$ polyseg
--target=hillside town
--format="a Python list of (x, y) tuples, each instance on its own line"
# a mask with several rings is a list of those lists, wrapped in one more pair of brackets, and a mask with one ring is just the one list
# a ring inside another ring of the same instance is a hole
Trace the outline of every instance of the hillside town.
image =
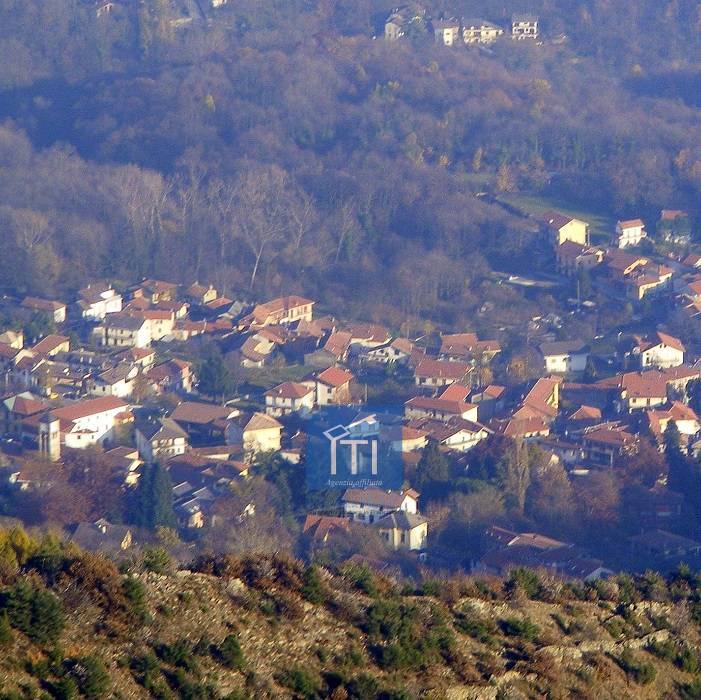
[[(146, 471), (156, 464), (168, 473), (177, 534), (185, 548), (197, 546), (227, 519), (240, 523), (268, 517), (272, 506), (240, 487), (264, 469), (288, 470), (293, 482), (314, 466), (309, 445), (312, 423), (331, 408), (344, 410), (346, 435), (379, 435), (403, 466), (403, 479), (392, 487), (349, 487), (297, 501), (290, 515), (304, 551), (332, 550), (335, 539), (352, 539), (358, 528), (371, 533), (385, 548), (367, 557), (375, 566), (418, 566), (502, 573), (515, 566), (541, 567), (562, 576), (595, 579), (622, 567), (672, 566), (679, 560), (700, 561), (695, 473), (701, 442), (701, 364), (692, 346), (664, 325), (651, 326), (643, 308), (651, 299), (675, 309), (688, 330), (701, 320), (701, 255), (642, 252), (647, 234), (642, 220), (619, 221), (608, 242), (592, 243), (587, 222), (556, 212), (544, 213), (534, 242), (552, 261), (552, 273), (564, 283), (577, 279), (576, 316), (595, 313), (594, 290), (631, 306), (631, 317), (605, 337), (568, 337), (541, 319), (527, 320), (526, 330), (541, 367), (529, 376), (499, 337), (482, 338), (470, 329), (448, 333), (435, 330), (409, 337), (379, 323), (339, 319), (319, 301), (292, 294), (258, 303), (228, 298), (209, 283), (180, 284), (151, 278), (124, 288), (103, 280), (86, 284), (73, 300), (4, 297), (0, 353), (2, 372), (2, 504), (6, 516), (40, 523), (32, 497), (59, 499), (57, 485), (82, 453), (101, 463), (101, 490), (135, 494)], [(602, 545), (593, 551), (555, 518), (526, 516), (525, 501), (537, 486), (551, 511), (563, 507), (552, 487), (571, 490), (569, 507), (586, 500), (591, 518), (624, 534), (609, 551)], [(124, 556), (143, 534), (120, 515), (96, 511), (94, 521), (61, 522), (80, 545)], [(448, 536), (445, 521), (456, 515), (436, 505), (458, 494), (475, 499), (477, 484), (497, 484), (512, 505), (483, 513), (474, 503), (476, 528), (462, 542)], [(689, 220), (683, 211), (662, 211), (655, 238), (689, 251)], [(275, 527), (291, 528), (283, 519)]]

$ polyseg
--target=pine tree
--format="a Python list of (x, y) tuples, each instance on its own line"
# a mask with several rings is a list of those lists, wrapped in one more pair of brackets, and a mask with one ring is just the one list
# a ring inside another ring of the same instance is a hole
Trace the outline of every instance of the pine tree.
[(152, 478), (152, 515), (150, 527), (154, 529), (159, 526), (171, 527), (174, 528), (178, 525), (173, 508), (173, 500), (172, 483), (167, 471), (158, 463), (153, 466), (154, 472)]
[(135, 499), (135, 505), (133, 517), (135, 524), (151, 529), (161, 526), (176, 528), (177, 523), (173, 508), (172, 482), (166, 470), (160, 464), (156, 463), (146, 466), (140, 478)]

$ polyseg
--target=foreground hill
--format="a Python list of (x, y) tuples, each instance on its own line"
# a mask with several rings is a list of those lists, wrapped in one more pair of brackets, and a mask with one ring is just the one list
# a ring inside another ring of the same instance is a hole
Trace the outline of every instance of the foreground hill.
[(0, 589), (0, 698), (118, 698), (259, 698), (263, 697), (410, 698), (583, 697), (701, 697), (698, 669), (698, 580), (683, 568), (667, 582), (652, 573), (635, 580), (625, 576), (593, 586), (564, 584), (522, 569), (508, 580), (463, 578), (403, 585), (374, 573), (362, 564), (347, 564), (335, 573), (277, 556), (201, 559), (188, 570), (168, 571), (168, 562), (152, 556), (126, 574), (101, 557), (70, 550), (52, 542), (37, 544), (25, 538), (6, 539), (0, 550), (2, 585)]

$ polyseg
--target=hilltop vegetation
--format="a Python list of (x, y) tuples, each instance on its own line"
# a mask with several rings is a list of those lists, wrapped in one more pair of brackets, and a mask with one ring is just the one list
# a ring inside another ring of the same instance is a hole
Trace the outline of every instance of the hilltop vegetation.
[(666, 581), (653, 573), (633, 578), (625, 575), (594, 585), (566, 584), (526, 570), (516, 570), (507, 581), (494, 578), (428, 579), (418, 586), (376, 574), (364, 564), (348, 562), (335, 571), (306, 566), (285, 557), (253, 554), (242, 557), (200, 558), (187, 570), (148, 573), (138, 561), (118, 567), (101, 557), (66, 548), (49, 537), (38, 543), (20, 531), (2, 532), (2, 582), (0, 586), (0, 682), (3, 698), (208, 698), (321, 697), (366, 699), (500, 697), (669, 697), (699, 698), (699, 632), (701, 581), (683, 566)]

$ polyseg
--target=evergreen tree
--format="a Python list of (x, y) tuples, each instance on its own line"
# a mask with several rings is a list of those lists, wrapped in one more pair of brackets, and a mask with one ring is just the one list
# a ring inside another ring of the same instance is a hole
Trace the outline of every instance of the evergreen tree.
[(232, 393), (234, 384), (231, 374), (218, 353), (213, 352), (200, 364), (198, 372), (198, 387), (201, 392), (207, 395), (222, 398)]
[(665, 458), (668, 465), (668, 484), (670, 489), (681, 493), (685, 492), (688, 486), (689, 476), (689, 461), (682, 452), (680, 444), (680, 434), (675, 421), (670, 421), (664, 433)]
[(424, 450), (417, 467), (416, 485), (423, 493), (426, 500), (441, 498), (447, 495), (447, 490), (451, 475), (450, 462), (440, 450), (438, 442), (434, 440), (430, 440)]
[(135, 498), (135, 507), (133, 517), (135, 524), (154, 530), (157, 526), (176, 527), (177, 523), (173, 509), (172, 483), (167, 471), (158, 463), (146, 466), (140, 478)]

